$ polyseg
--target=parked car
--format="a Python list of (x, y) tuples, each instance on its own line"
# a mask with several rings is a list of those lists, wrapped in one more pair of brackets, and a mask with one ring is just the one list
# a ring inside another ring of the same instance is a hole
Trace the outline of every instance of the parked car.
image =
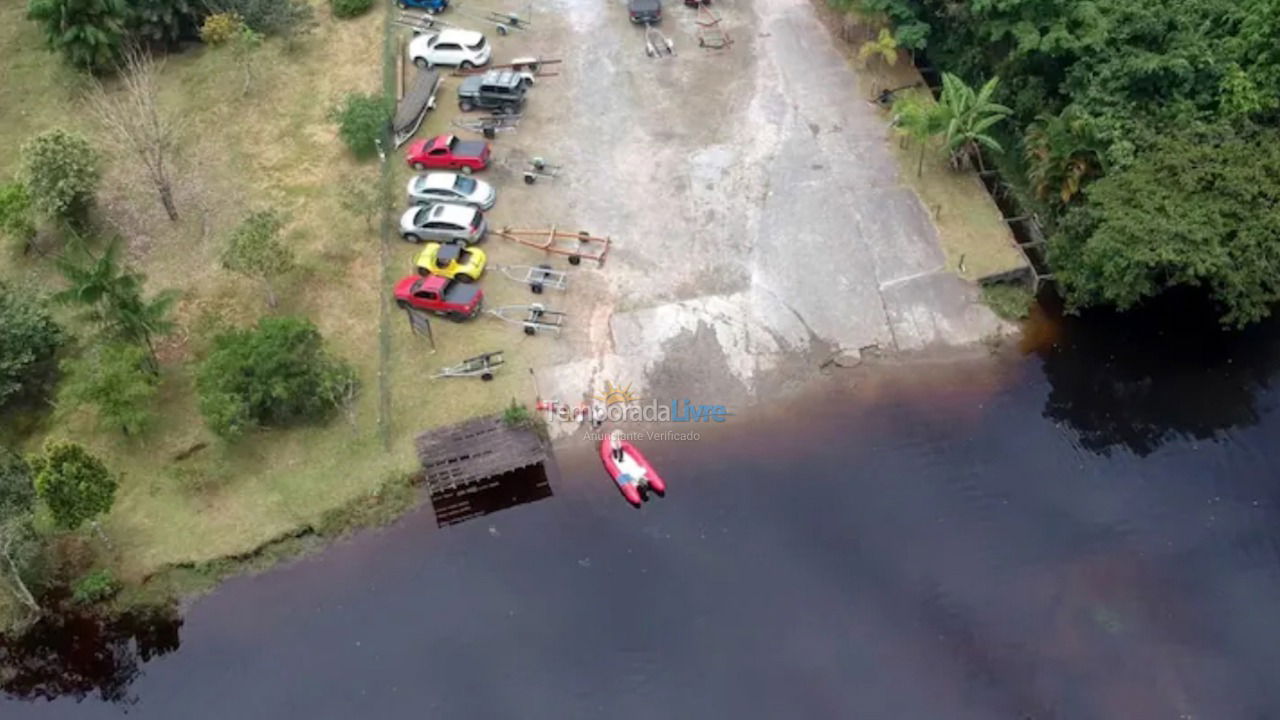
[(420, 275), (438, 275), (455, 279), (461, 282), (471, 282), (479, 279), (486, 265), (487, 257), (483, 251), (477, 248), (469, 248), (450, 243), (428, 243), (413, 261)]
[(434, 15), (447, 9), (450, 4), (450, 0), (396, 0), (397, 6), (403, 9), (409, 8), (422, 10), (429, 14)]
[(416, 175), (409, 180), (407, 188), (408, 203), (420, 205), (444, 202), (467, 205), (483, 210), (490, 210), (496, 202), (496, 190), (486, 182), (461, 174), (449, 172), (434, 172)]
[(400, 280), (394, 290), (394, 296), (399, 307), (406, 309), (412, 308), (433, 313), (458, 322), (474, 317), (481, 311), (483, 304), (483, 292), (478, 286), (462, 283), (446, 277), (434, 275), (423, 276), (411, 275)]
[(483, 240), (487, 232), (487, 224), (482, 212), (469, 206), (446, 203), (439, 203), (431, 205), (410, 207), (401, 217), (401, 236), (407, 241), (417, 243), (430, 240), (465, 245), (475, 244)]
[(419, 140), (410, 144), (406, 152), (406, 161), (412, 169), (419, 172), (429, 169), (438, 169), (459, 170), (464, 173), (482, 170), (487, 167), (491, 152), (489, 144), (483, 141), (463, 141), (452, 135), (442, 135), (429, 139)]
[(460, 30), (456, 28), (447, 28), (438, 32), (426, 32), (409, 41), (409, 59), (420, 68), (431, 68), (437, 65), (465, 68), (480, 67), (489, 63), (489, 57), (493, 50), (482, 34), (472, 30)]
[(628, 11), (631, 22), (639, 24), (652, 24), (660, 22), (662, 18), (662, 7), (661, 0), (628, 0)]
[(467, 76), (460, 84), (458, 90), (459, 109), (464, 113), (477, 109), (491, 110), (500, 113), (518, 113), (523, 107), (526, 97), (526, 92), (531, 82), (526, 82), (526, 75), (510, 70), (491, 70), (480, 75)]

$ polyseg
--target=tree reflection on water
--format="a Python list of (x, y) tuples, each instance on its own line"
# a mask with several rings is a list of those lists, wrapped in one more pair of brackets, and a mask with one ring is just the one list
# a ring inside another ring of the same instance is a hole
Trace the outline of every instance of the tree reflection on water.
[(132, 705), (136, 700), (129, 692), (130, 685), (142, 674), (141, 665), (151, 659), (177, 650), (180, 644), (179, 633), (183, 620), (171, 609), (158, 609), (110, 617), (78, 609), (66, 603), (54, 603), (42, 620), (20, 637), (0, 641), (0, 690), (13, 699), (52, 699), (66, 696), (80, 700), (93, 695), (106, 702)]
[(1052, 338), (1036, 349), (1043, 361), (1043, 371), (1051, 387), (1043, 412), (1046, 417), (1073, 430), (1081, 447), (1101, 455), (1120, 447), (1144, 457), (1171, 439), (1183, 436), (1203, 440), (1218, 439), (1224, 431), (1256, 424), (1260, 417), (1259, 398), (1280, 365), (1280, 322), (1273, 320), (1243, 331), (1224, 331), (1218, 326), (1214, 309), (1190, 293), (1177, 293), (1129, 313), (1090, 312), (1078, 317), (1058, 317), (1053, 307), (1038, 322), (1059, 324), (1051, 333), (1033, 329), (1031, 334)]

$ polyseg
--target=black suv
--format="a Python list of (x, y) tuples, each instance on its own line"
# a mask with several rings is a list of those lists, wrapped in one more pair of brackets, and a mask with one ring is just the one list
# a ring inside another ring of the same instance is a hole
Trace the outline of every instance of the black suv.
[(477, 109), (486, 109), (501, 113), (516, 113), (522, 109), (529, 84), (526, 77), (520, 73), (510, 70), (492, 70), (479, 75), (473, 75), (464, 79), (458, 90), (459, 109), (465, 113)]

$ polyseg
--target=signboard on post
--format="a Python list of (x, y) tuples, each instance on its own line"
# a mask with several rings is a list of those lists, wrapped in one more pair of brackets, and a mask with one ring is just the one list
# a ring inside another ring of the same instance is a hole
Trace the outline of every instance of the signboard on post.
[(406, 308), (406, 312), (409, 320), (412, 331), (419, 336), (425, 336), (431, 344), (432, 352), (436, 350), (430, 324), (429, 314), (410, 308)]

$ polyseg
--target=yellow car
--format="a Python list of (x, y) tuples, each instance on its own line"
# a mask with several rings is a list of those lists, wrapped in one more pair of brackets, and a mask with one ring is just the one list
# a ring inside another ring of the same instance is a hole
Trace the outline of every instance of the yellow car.
[(465, 283), (478, 280), (484, 269), (487, 259), (483, 251), (473, 247), (464, 247), (452, 243), (446, 244), (428, 243), (414, 260), (419, 275), (436, 275), (455, 279)]

